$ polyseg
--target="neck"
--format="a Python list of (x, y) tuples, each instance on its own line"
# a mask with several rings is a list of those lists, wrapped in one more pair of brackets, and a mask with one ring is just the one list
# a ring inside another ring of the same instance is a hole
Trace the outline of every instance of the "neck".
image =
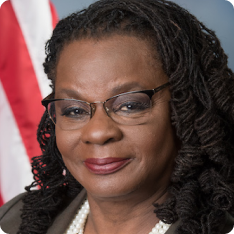
[(116, 234), (129, 233), (149, 233), (151, 230), (159, 220), (154, 212), (154, 203), (162, 203), (166, 198), (167, 194), (163, 192), (160, 194), (155, 194), (146, 196), (133, 196), (129, 195), (125, 196), (119, 196), (116, 198), (102, 198), (93, 196), (90, 194), (88, 194), (88, 198), (90, 207), (90, 211), (86, 225), (85, 233), (92, 234), (107, 234), (111, 233)]

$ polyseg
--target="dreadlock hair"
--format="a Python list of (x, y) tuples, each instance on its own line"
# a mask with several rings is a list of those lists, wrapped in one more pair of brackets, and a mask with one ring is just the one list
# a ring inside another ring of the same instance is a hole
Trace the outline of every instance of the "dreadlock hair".
[[(234, 75), (227, 65), (227, 58), (214, 32), (207, 28), (186, 10), (171, 2), (162, 0), (100, 0), (86, 9), (70, 15), (58, 23), (51, 38), (46, 45), (46, 52), (47, 56), (44, 65), (45, 72), (52, 83), (52, 88), (54, 92), (56, 77), (56, 66), (61, 52), (65, 46), (73, 41), (88, 38), (103, 38), (114, 34), (121, 35), (131, 35), (150, 42), (154, 51), (159, 55), (164, 71), (169, 78), (171, 93), (171, 119), (181, 144), (181, 148), (175, 160), (175, 166), (171, 179), (171, 184), (168, 190), (171, 196), (161, 205), (155, 204), (155, 212), (158, 218), (167, 223), (173, 223), (180, 218), (181, 223), (177, 231), (178, 234), (218, 234), (226, 212), (234, 215), (234, 93)], [(57, 148), (54, 127), (46, 112), (42, 117), (37, 134), (43, 155), (33, 159), (32, 167), (35, 181), (26, 188), (28, 192), (24, 200), (24, 207), (22, 213), (22, 222), (18, 234), (43, 234), (48, 229), (59, 210), (63, 209), (65, 196), (73, 199), (83, 188), (68, 171)], [(40, 190), (31, 190), (36, 186), (40, 186)]]

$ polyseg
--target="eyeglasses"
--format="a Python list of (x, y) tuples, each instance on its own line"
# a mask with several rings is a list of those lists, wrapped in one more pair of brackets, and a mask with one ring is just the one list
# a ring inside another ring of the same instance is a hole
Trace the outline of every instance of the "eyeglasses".
[(150, 90), (135, 91), (123, 93), (114, 96), (110, 98), (103, 102), (98, 101), (91, 103), (85, 101), (73, 99), (50, 99), (52, 94), (42, 100), (42, 105), (45, 106), (50, 117), (54, 124), (55, 124), (64, 130), (73, 130), (82, 128), (86, 124), (87, 124), (94, 114), (96, 109), (96, 104), (101, 103), (103, 104), (103, 107), (106, 113), (111, 119), (117, 123), (125, 125), (136, 125), (143, 124), (147, 122), (150, 116), (152, 104), (151, 100), (153, 95), (163, 89), (169, 85), (169, 82), (154, 89)]

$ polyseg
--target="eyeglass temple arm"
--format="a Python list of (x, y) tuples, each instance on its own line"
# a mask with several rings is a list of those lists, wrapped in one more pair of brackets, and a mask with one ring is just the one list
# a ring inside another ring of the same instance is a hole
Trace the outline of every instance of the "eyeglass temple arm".
[(163, 89), (168, 86), (169, 86), (169, 82), (168, 82), (163, 85), (157, 88), (153, 89), (154, 93), (154, 94), (159, 91)]
[(47, 101), (51, 100), (54, 96), (54, 92), (53, 92), (47, 96), (41, 101), (42, 105), (46, 107), (47, 103)]

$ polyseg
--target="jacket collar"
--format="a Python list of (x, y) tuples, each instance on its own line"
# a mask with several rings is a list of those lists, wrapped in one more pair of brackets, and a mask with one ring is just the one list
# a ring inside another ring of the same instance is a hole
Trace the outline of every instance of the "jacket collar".
[[(58, 215), (49, 229), (48, 228), (47, 234), (55, 234), (53, 233), (60, 234), (64, 234), (76, 214), (82, 203), (85, 199), (87, 195), (85, 190), (83, 189), (71, 203)], [(179, 225), (179, 224), (178, 220), (175, 224), (171, 225), (171, 226), (165, 234), (174, 234), (177, 226)]]
[(59, 213), (55, 219), (53, 223), (50, 227), (47, 232), (47, 234), (55, 234), (53, 233), (60, 234), (64, 234), (76, 214), (82, 203), (85, 199), (87, 195), (85, 190), (83, 189), (64, 210)]

